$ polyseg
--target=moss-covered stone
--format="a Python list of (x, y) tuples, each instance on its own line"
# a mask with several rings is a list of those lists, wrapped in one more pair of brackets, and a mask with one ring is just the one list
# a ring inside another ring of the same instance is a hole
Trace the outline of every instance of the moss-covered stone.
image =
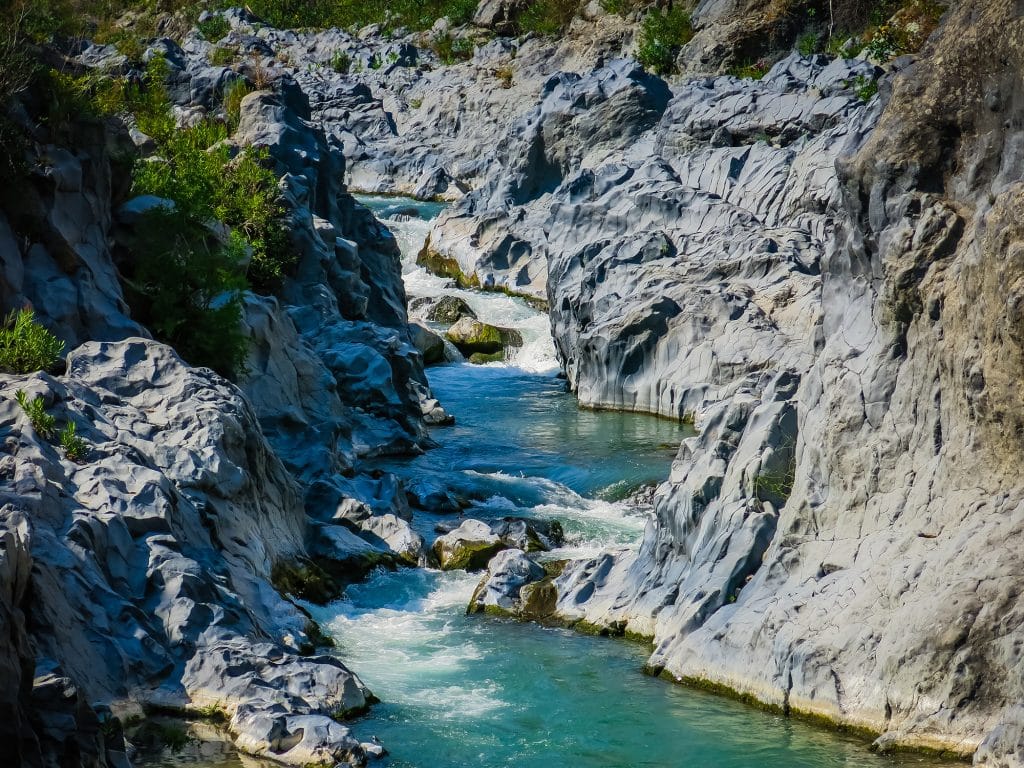
[(443, 538), (434, 543), (434, 553), (437, 558), (441, 570), (457, 570), (476, 571), (485, 569), (490, 559), (506, 546), (499, 541), (481, 541), (477, 542), (461, 540), (450, 546)]
[(307, 637), (307, 642), (302, 643), (297, 650), (302, 655), (312, 655), (319, 648), (334, 647), (335, 643), (332, 637), (323, 632), (320, 626), (315, 620), (308, 619), (304, 627), (304, 633)]
[(507, 354), (504, 351), (494, 352), (489, 354), (480, 352), (471, 354), (468, 359), (471, 364), (485, 364), (493, 362), (500, 362), (504, 360)]
[(436, 275), (453, 279), (460, 288), (480, 288), (480, 282), (475, 274), (467, 276), (454, 258), (446, 257), (431, 249), (429, 236), (424, 246), (418, 254), (416, 264)]
[(341, 597), (348, 585), (362, 581), (369, 573), (379, 567), (384, 567), (394, 571), (400, 561), (393, 553), (375, 552), (366, 552), (341, 560), (326, 557), (300, 558), (288, 561), (280, 561), (272, 567), (271, 582), (279, 593), (316, 604), (323, 605)]
[(548, 302), (541, 298), (520, 292), (503, 285), (482, 285), (479, 278), (475, 273), (468, 275), (464, 272), (456, 259), (444, 256), (431, 249), (429, 237), (423, 248), (418, 254), (416, 263), (431, 273), (454, 280), (459, 287), (465, 289), (474, 289), (503, 294), (515, 298), (519, 298), (536, 310), (547, 313), (549, 307)]
[(501, 353), (508, 347), (522, 346), (522, 336), (516, 331), (512, 329), (502, 328), (484, 323), (469, 317), (463, 317), (445, 333), (446, 338), (466, 356), (476, 353), (490, 354)]
[(450, 295), (444, 295), (437, 300), (427, 313), (426, 317), (427, 321), (451, 325), (457, 322), (463, 317), (478, 318), (470, 306), (461, 297)]
[(314, 561), (306, 558), (275, 563), (271, 572), (271, 582), (279, 593), (322, 605), (340, 597), (344, 588), (329, 574)]

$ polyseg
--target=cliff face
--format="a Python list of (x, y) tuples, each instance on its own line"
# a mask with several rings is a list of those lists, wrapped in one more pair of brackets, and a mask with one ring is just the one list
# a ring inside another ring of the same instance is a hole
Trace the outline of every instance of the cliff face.
[[(1022, 529), (1019, 411), (1018, 229), (1021, 18), (1013, 3), (959, 3), (916, 62), (897, 76), (878, 125), (859, 151), (838, 161), (841, 207), (832, 213), (840, 234), (822, 250), (820, 303), (804, 337), (814, 364), (793, 368), (759, 393), (741, 392), (696, 412), (700, 436), (683, 444), (668, 484), (659, 489), (658, 515), (639, 554), (612, 555), (578, 566), (561, 580), (563, 613), (618, 623), (655, 638), (651, 665), (673, 676), (717, 683), (774, 704), (881, 732), (880, 743), (937, 746), (975, 755), (979, 764), (1020, 763), (1022, 605), (1017, 587)], [(686, 375), (681, 380), (694, 387), (709, 377)], [(680, 380), (660, 375), (662, 388)]]
[[(275, 165), (300, 260), (276, 297), (246, 295), (249, 370), (237, 387), (207, 370), (190, 368), (129, 316), (109, 244), (123, 185), (113, 161), (132, 141), (124, 132), (88, 123), (68, 143), (43, 142), (35, 174), (18, 205), (0, 217), (0, 310), (30, 303), (72, 349), (64, 375), (0, 376), (0, 695), (1, 727), (24, 764), (123, 765), (105, 708), (217, 706), (243, 749), (294, 763), (362, 759), (361, 746), (335, 718), (370, 700), (359, 679), (332, 656), (306, 656), (313, 637), (302, 613), (270, 586), (275, 567), (314, 555), (342, 570), (411, 554), (379, 542), (382, 512), (402, 546), (412, 540), (403, 490), (393, 479), (360, 473), (361, 457), (418, 450), (426, 444), (423, 421), (442, 421), (408, 331), (395, 239), (347, 194), (344, 175), (363, 189), (461, 198), (433, 228), (429, 256), (479, 283), (546, 299), (567, 380), (583, 403), (694, 419), (698, 434), (682, 444), (639, 551), (613, 551), (568, 566), (556, 583), (560, 615), (654, 638), (651, 668), (880, 733), (880, 743), (950, 748), (991, 766), (1024, 764), (1023, 614), (1019, 592), (1024, 492), (1018, 477), (1024, 409), (1017, 381), (1022, 364), (1021, 127), (1024, 20), (1012, 0), (962, 0), (916, 59), (899, 61), (876, 99), (864, 87), (881, 74), (870, 63), (791, 55), (757, 81), (724, 76), (665, 81), (618, 57), (629, 30), (609, 16), (589, 21), (561, 42), (492, 40), (454, 68), (406, 41), (271, 29), (231, 11), (229, 41), (274, 85), (244, 98), (233, 144), (266, 147)], [(688, 72), (715, 71), (792, 34), (752, 3), (705, 0), (696, 7), (697, 35), (679, 59)], [(217, 90), (236, 73), (207, 63), (213, 44), (192, 33), (182, 46), (162, 40), (179, 117), (216, 111)], [(17, 389), (41, 397), (58, 422), (74, 421), (92, 448), (87, 464), (71, 463), (30, 427), (12, 399)], [(349, 77), (332, 69), (337, 50), (365, 64)], [(109, 64), (113, 51), (89, 49), (81, 60)]]
[[(31, 175), (0, 217), (0, 310), (34, 306), (39, 320), (62, 337), (68, 350), (63, 375), (0, 375), (0, 541), (0, 639), (3, 725), (18, 765), (127, 765), (126, 748), (116, 719), (157, 708), (220, 714), (240, 749), (297, 765), (327, 761), (360, 764), (365, 753), (341, 720), (372, 702), (370, 692), (335, 656), (316, 654), (317, 633), (301, 610), (280, 592), (290, 574), (355, 578), (376, 564), (400, 561), (420, 539), (394, 514), (381, 527), (378, 513), (409, 514), (401, 487), (391, 476), (362, 474), (357, 464), (363, 456), (420, 451), (427, 443), (424, 420), (446, 418), (427, 388), (420, 356), (409, 340), (398, 250), (394, 237), (346, 193), (341, 149), (309, 120), (309, 104), (290, 78), (281, 77), (243, 101), (234, 144), (267, 148), (280, 183), (297, 263), (274, 297), (246, 294), (243, 319), (250, 353), (237, 387), (206, 368), (192, 368), (130, 317), (112, 247), (132, 221), (123, 156), (134, 151), (131, 135), (115, 121), (74, 120), (64, 135), (37, 129)], [(168, 55), (170, 91), (184, 120), (207, 109), (219, 76), (202, 57), (189, 58), (169, 40), (159, 42)], [(89, 448), (77, 463), (30, 423), (14, 395), (40, 398), (59, 429), (72, 422)]]

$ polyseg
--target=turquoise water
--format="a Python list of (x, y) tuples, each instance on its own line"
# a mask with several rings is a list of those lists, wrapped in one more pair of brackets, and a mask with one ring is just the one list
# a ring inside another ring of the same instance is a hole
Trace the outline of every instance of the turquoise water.
[(423, 571), (380, 575), (352, 591), (350, 598), (334, 608), (329, 626), (338, 637), (340, 653), (384, 701), (354, 728), (363, 737), (378, 736), (392, 753), (385, 764), (391, 768), (491, 768), (519, 766), (751, 768), (927, 766), (936, 764), (919, 757), (882, 758), (869, 752), (864, 743), (725, 699), (644, 676), (640, 670), (646, 654), (642, 647), (620, 640), (593, 637), (463, 613), (476, 577)]

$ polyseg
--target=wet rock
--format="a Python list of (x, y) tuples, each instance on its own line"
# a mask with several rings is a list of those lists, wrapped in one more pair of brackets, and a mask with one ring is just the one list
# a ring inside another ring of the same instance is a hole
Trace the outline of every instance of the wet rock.
[(541, 580), (545, 575), (545, 569), (529, 558), (524, 551), (517, 549), (507, 549), (494, 556), (487, 565), (487, 572), (476, 589), (470, 601), (467, 613), (473, 613), (486, 611), (515, 613), (519, 604), (520, 591), (527, 584)]
[(471, 356), (477, 354), (491, 355), (504, 352), (508, 347), (517, 347), (522, 346), (522, 338), (518, 331), (494, 326), (479, 321), (469, 317), (463, 317), (446, 331), (445, 337), (455, 345), (463, 354)]
[(469, 503), (460, 498), (448, 488), (447, 484), (438, 479), (429, 477), (411, 478), (407, 486), (407, 497), (409, 502), (413, 507), (429, 512), (445, 514), (454, 514), (462, 510)]
[(389, 551), (398, 557), (404, 564), (412, 566), (420, 565), (425, 557), (425, 544), (422, 536), (415, 532), (407, 521), (394, 515), (387, 514), (367, 518), (356, 523), (360, 536), (378, 548)]
[(449, 295), (445, 295), (431, 301), (425, 309), (425, 318), (429, 321), (444, 324), (453, 325), (465, 316), (477, 320), (477, 315), (471, 307), (460, 297)]
[(324, 580), (320, 573), (329, 575), (325, 589), (316, 595), (308, 595), (304, 598), (314, 602), (323, 603), (340, 596), (345, 586), (361, 581), (368, 573), (381, 566), (391, 569), (405, 560), (403, 553), (392, 548), (381, 534), (386, 534), (399, 549), (405, 549), (412, 544), (413, 537), (406, 522), (393, 516), (367, 518), (352, 525), (358, 532), (353, 531), (348, 525), (323, 524), (314, 526), (310, 534), (311, 541), (309, 550), (314, 559), (310, 565), (316, 573), (317, 583)]
[(445, 362), (445, 346), (442, 337), (430, 329), (419, 323), (413, 322), (408, 325), (413, 344), (423, 356), (424, 365), (431, 365)]
[(467, 519), (456, 529), (439, 537), (433, 544), (432, 550), (442, 570), (463, 570), (471, 571), (484, 569), (492, 557), (506, 546), (485, 522), (473, 519)]
[(509, 547), (529, 552), (547, 551), (561, 546), (564, 542), (564, 534), (561, 524), (557, 521), (550, 521), (508, 517), (491, 524), (491, 530)]

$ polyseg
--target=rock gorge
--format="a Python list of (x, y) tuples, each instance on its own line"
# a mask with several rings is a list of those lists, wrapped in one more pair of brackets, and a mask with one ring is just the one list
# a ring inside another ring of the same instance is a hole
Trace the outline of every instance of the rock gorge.
[[(483, 2), (465, 29), (441, 21), (425, 36), (276, 29), (244, 9), (223, 11), (224, 38), (210, 41), (196, 30), (146, 41), (167, 63), (166, 84), (180, 126), (220, 110), (225, 84), (249, 82), (229, 144), (265, 148), (280, 188), (297, 263), (273, 294), (245, 293), (246, 371), (233, 383), (205, 368), (193, 368), (133, 316), (122, 289), (119, 244), (141, 202), (128, 194), (121, 159), (146, 139), (117, 119), (76, 121), (68, 136), (34, 126), (30, 181), (0, 217), (0, 309), (30, 305), (68, 349), (62, 374), (1, 375), (0, 570), (0, 730), (19, 765), (128, 766), (120, 722), (143, 711), (216, 712), (241, 750), (288, 763), (363, 763), (374, 746), (355, 737), (346, 720), (375, 701), (342, 654), (327, 653), (301, 605), (315, 581), (329, 598), (376, 566), (426, 563), (431, 550), (409, 524), (415, 508), (437, 503), (367, 463), (375, 457), (431, 450), (427, 427), (450, 419), (431, 393), (407, 310), (396, 241), (349, 190), (452, 201), (432, 226), (420, 262), (467, 285), (523, 296), (546, 308), (565, 381), (584, 406), (655, 413), (695, 424), (657, 493), (640, 549), (613, 549), (546, 570), (513, 547), (491, 557), (475, 606), (651, 640), (649, 671), (870, 733), (878, 748), (935, 748), (990, 766), (1024, 765), (1024, 616), (1018, 584), (1024, 523), (1020, 399), (1020, 113), (1024, 12), (1014, 0), (955, 0), (917, 53), (887, 62), (790, 52), (799, 29), (753, 0), (702, 0), (691, 10), (695, 35), (677, 53), (678, 75), (658, 76), (635, 61), (637, 18), (585, 4), (562, 37), (508, 35), (519, 3)], [(86, 463), (71, 462), (28, 424), (13, 395), (39, 396), (59, 422), (75, 421), (91, 448)], [(135, 65), (114, 47), (88, 43), (64, 53), (75, 70), (131, 73)], [(451, 35), (477, 43), (466, 61), (446, 64), (424, 41)], [(727, 72), (756, 56), (774, 59), (758, 79)], [(215, 49), (229, 45), (239, 58), (229, 65), (211, 65)], [(544, 598), (543, 615), (522, 608), (531, 596)], [(32, 124), (29, 102), (15, 116)], [(479, 538), (502, 548), (490, 528)]]

